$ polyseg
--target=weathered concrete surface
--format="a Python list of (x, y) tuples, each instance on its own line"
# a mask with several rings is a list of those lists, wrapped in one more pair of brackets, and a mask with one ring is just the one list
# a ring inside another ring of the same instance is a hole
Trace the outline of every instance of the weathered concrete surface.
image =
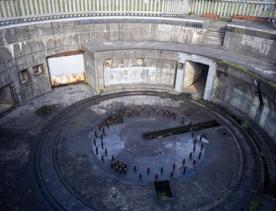
[(244, 54), (251, 57), (260, 58), (270, 62), (275, 63), (276, 57), (276, 31), (268, 25), (264, 24), (263, 25), (242, 21), (234, 21), (233, 23), (227, 24), (227, 28), (228, 27), (234, 28), (234, 31), (227, 31), (225, 35), (224, 41), (223, 48), (230, 51)]
[(258, 58), (261, 57), (265, 59), (266, 60), (271, 61), (275, 60), (276, 56), (276, 45), (274, 40), (270, 40), (262, 38), (250, 36), (251, 35), (238, 34), (230, 32), (227, 32), (226, 35), (224, 43), (224, 48), (231, 51), (236, 52), (242, 53), (246, 55), (251, 56)]
[[(225, 87), (228, 82), (222, 81), (215, 81), (217, 72), (217, 59), (230, 61), (234, 63), (242, 64), (246, 68), (253, 72), (260, 75), (268, 80), (276, 80), (276, 73), (273, 65), (267, 63), (253, 58), (235, 54), (221, 50), (205, 47), (201, 47), (200, 50), (189, 45), (159, 42), (125, 42), (119, 41), (117, 42), (110, 42), (96, 43), (90, 46), (87, 46), (88, 51), (94, 52), (95, 55), (99, 54), (99, 62), (96, 69), (101, 70), (96, 74), (99, 79), (100, 89), (104, 89), (104, 76), (103, 65), (105, 60), (116, 56), (122, 60), (124, 58), (128, 58), (129, 62), (128, 64), (135, 65), (138, 58), (150, 58), (154, 55), (164, 55), (163, 59), (176, 59), (174, 55), (178, 54), (176, 63), (181, 64), (185, 64), (186, 61), (191, 62), (196, 62), (207, 65), (209, 66), (207, 79), (204, 94), (204, 99), (208, 100), (212, 100), (213, 92), (222, 92), (221, 85), (214, 85), (218, 83)], [(254, 104), (249, 103), (242, 103), (245, 98), (240, 98), (238, 93), (241, 93), (237, 89), (245, 84), (251, 92), (257, 89), (254, 83), (254, 76), (248, 78), (247, 74), (233, 68), (227, 72), (230, 74), (236, 74), (236, 77), (241, 80), (234, 80), (236, 84), (229, 85), (229, 93), (233, 94), (232, 100), (241, 102), (239, 103), (229, 103), (234, 107), (236, 107), (240, 110), (249, 115), (251, 119), (255, 120), (255, 116), (258, 109)], [(276, 121), (274, 117), (275, 111), (275, 102), (273, 97), (273, 91), (266, 88), (265, 95), (270, 92), (269, 96), (271, 96), (268, 100), (264, 100), (265, 104), (261, 113), (259, 111), (257, 115), (261, 114), (258, 118), (258, 122), (269, 134), (274, 139), (276, 131), (275, 128)], [(181, 75), (175, 73), (175, 90), (181, 82), (177, 77), (181, 77)], [(120, 88), (122, 90), (126, 90), (131, 87), (131, 84), (126, 84)], [(258, 101), (258, 96), (253, 97), (257, 103)], [(184, 71), (187, 67), (189, 70), (189, 64), (184, 66)], [(184, 84), (187, 77), (182, 76)], [(222, 95), (223, 98), (227, 98), (227, 95)], [(185, 53), (180, 52), (185, 48)], [(250, 84), (246, 85), (249, 79)], [(148, 89), (152, 89), (152, 87), (147, 87)], [(139, 89), (139, 86), (134, 88)], [(169, 91), (173, 90), (171, 87)]]
[[(152, 50), (147, 51), (141, 50), (118, 50), (114, 51), (94, 52), (95, 63), (95, 67), (97, 80), (97, 90), (106, 89), (114, 89), (122, 87), (130, 87), (143, 88), (147, 86), (153, 86), (162, 88), (173, 89), (174, 87), (176, 64), (177, 66), (177, 53), (164, 51)], [(87, 73), (91, 71), (90, 69), (87, 69)]]
[[(0, 207), (4, 210), (12, 210), (25, 208), (29, 210), (49, 210), (53, 209), (44, 201), (39, 189), (34, 182), (36, 179), (33, 174), (33, 163), (30, 157), (33, 153), (33, 142), (29, 143), (34, 137), (56, 113), (54, 113), (46, 118), (39, 117), (33, 113), (38, 108), (46, 103), (54, 104), (58, 104), (66, 106), (77, 101), (89, 96), (93, 96), (93, 94), (87, 86), (78, 86), (74, 85), (55, 89), (45, 95), (34, 100), (27, 105), (19, 108), (6, 116), (1, 122), (1, 140), (2, 144), (1, 153), (2, 158), (1, 168), (4, 169), (1, 182), (1, 187), (4, 187), (5, 192), (1, 192), (1, 200)], [(68, 118), (64, 118), (64, 122), (71, 134), (67, 134), (68, 139), (63, 139), (66, 143), (62, 149), (61, 155), (68, 155), (68, 150), (67, 146), (71, 145), (72, 149), (90, 153), (88, 157), (83, 154), (78, 153), (63, 157), (66, 171), (68, 171), (67, 178), (73, 181), (77, 178), (82, 177), (89, 180), (93, 174), (88, 174), (86, 161), (92, 154), (91, 149), (84, 144), (87, 140), (90, 147), (92, 140), (85, 138), (88, 133), (82, 132), (87, 129), (91, 131), (91, 119), (97, 119), (87, 114), (105, 115), (109, 110), (109, 104), (115, 103), (114, 109), (121, 108), (120, 101), (112, 100), (108, 103), (98, 104), (91, 109), (85, 109), (81, 108), (76, 110), (76, 115), (72, 114), (70, 118), (74, 118), (73, 121), (68, 122)], [(177, 192), (185, 190), (185, 195), (193, 191), (197, 192), (189, 197), (180, 197), (184, 200), (191, 201), (196, 200), (195, 203), (198, 203), (197, 197), (199, 192), (202, 193), (199, 200), (202, 202), (201, 207), (207, 200), (207, 192), (202, 192), (202, 187), (197, 184), (204, 184), (204, 188), (208, 188), (210, 178), (214, 178), (214, 182), (218, 182), (225, 183), (225, 178), (217, 175), (208, 175), (208, 171), (204, 172), (204, 165), (200, 165), (198, 169), (199, 174), (195, 174), (195, 180), (201, 179), (203, 173), (209, 178), (198, 183), (189, 180), (181, 185), (177, 185), (177, 181), (173, 182), (173, 186)], [(231, 136), (224, 137), (225, 130), (220, 130), (206, 132), (212, 143), (212, 147), (207, 149), (209, 153), (205, 156), (210, 156), (221, 147), (225, 149), (225, 143), (228, 147), (231, 141)], [(117, 210), (122, 208), (131, 206), (128, 202), (128, 197), (124, 197), (126, 188), (116, 188), (110, 185), (108, 194), (103, 196), (110, 205), (119, 199), (120, 203), (116, 208)], [(196, 113), (196, 106), (187, 107), (189, 106), (184, 102), (185, 106), (181, 106), (181, 109), (175, 109), (179, 112), (182, 108), (188, 119), (195, 121), (207, 115), (205, 112)], [(216, 164), (212, 163), (212, 168), (208, 168), (209, 170), (216, 169), (215, 164), (219, 169), (223, 166), (228, 166), (230, 160), (226, 159), (226, 164), (222, 164), (222, 157), (227, 157), (223, 150), (218, 150), (222, 153), (217, 155), (220, 161)], [(75, 187), (83, 191), (82, 194), (87, 194), (91, 187), (94, 194), (95, 186), (89, 186), (90, 183), (83, 182)], [(173, 201), (168, 204), (158, 205), (158, 209), (169, 209), (174, 208), (178, 210), (178, 204)], [(148, 194), (147, 200), (155, 200), (155, 195), (154, 191), (148, 191), (136, 197), (143, 197)], [(140, 102), (140, 105), (158, 103), (150, 98), (143, 98)], [(131, 104), (139, 102), (139, 98), (135, 97), (131, 100), (126, 96), (123, 102)], [(164, 100), (164, 106), (172, 108), (175, 104), (165, 98), (160, 98)], [(248, 201), (246, 189), (243, 188), (243, 193), (232, 194), (235, 196), (246, 196), (242, 202)], [(217, 209), (232, 209), (228, 202)], [(231, 200), (233, 206), (241, 205), (240, 200)], [(152, 210), (152, 206), (148, 205), (134, 207), (138, 210), (142, 207)], [(247, 187), (252, 182), (247, 175), (245, 178)], [(73, 201), (66, 201), (70, 198), (60, 198), (71, 206)], [(255, 171), (250, 165), (247, 170), (249, 174)], [(221, 185), (217, 193), (221, 196), (226, 193), (221, 193)], [(233, 154), (229, 150), (229, 158), (233, 158)], [(76, 164), (77, 168), (71, 168), (72, 164)], [(210, 190), (214, 188), (214, 184), (212, 182)], [(145, 202), (142, 200), (138, 200), (139, 204)], [(102, 183), (100, 187), (102, 188), (106, 183)], [(217, 197), (212, 202), (217, 203)], [(186, 209), (190, 208), (186, 202)], [(226, 173), (229, 179), (231, 174)], [(56, 185), (55, 190), (60, 191)], [(138, 187), (138, 192), (143, 190)], [(75, 176), (78, 172), (80, 172), (79, 176)], [(184, 187), (190, 184), (191, 187)], [(53, 181), (51, 176), (49, 181)], [(55, 139), (49, 139), (50, 142)], [(232, 168), (226, 168), (231, 171)], [(62, 136), (66, 135), (62, 132)], [(39, 139), (35, 139), (40, 141), (42, 137)], [(81, 120), (86, 119), (86, 122)], [(112, 205), (111, 209), (115, 208)], [(21, 128), (25, 130), (18, 130)], [(46, 161), (49, 159), (42, 159)], [(249, 191), (251, 194), (251, 187)], [(223, 138), (217, 137), (223, 136)]]
[(140, 49), (161, 50), (180, 52), (186, 53), (188, 55), (196, 57), (198, 55), (204, 57), (208, 59), (213, 59), (214, 61), (219, 60), (223, 60), (238, 64), (259, 75), (271, 81), (276, 82), (276, 69), (274, 65), (265, 61), (250, 57), (234, 52), (228, 52), (222, 49), (216, 49), (209, 47), (204, 46), (196, 47), (188, 44), (184, 44), (168, 42), (151, 42), (147, 41), (143, 42), (119, 41), (115, 41), (111, 42), (107, 42), (93, 43), (85, 46), (89, 51), (94, 52), (112, 50)]
[[(142, 17), (107, 17), (103, 18), (99, 17), (90, 17), (88, 18), (81, 18), (46, 21), (2, 27), (0, 29), (0, 71), (1, 75), (0, 83), (0, 87), (13, 83), (16, 91), (17, 103), (25, 103), (32, 98), (37, 96), (50, 90), (51, 88), (49, 81), (48, 68), (46, 58), (53, 55), (71, 50), (78, 50), (90, 42), (97, 42), (117, 40), (149, 40), (168, 41), (197, 44), (200, 44), (206, 28), (197, 28), (204, 25), (204, 21), (200, 20), (179, 19), (171, 18), (157, 18), (153, 17), (149, 19)], [(30, 82), (23, 85), (20, 84), (18, 77), (18, 71), (28, 69)], [(40, 77), (34, 78), (32, 72), (32, 66), (43, 64), (45, 71)]]
[(213, 93), (211, 101), (225, 108), (239, 118), (243, 127), (250, 128), (257, 131), (253, 135), (255, 140), (264, 155), (268, 168), (267, 182), (268, 180), (271, 187), (267, 187), (271, 193), (275, 194), (276, 176), (276, 115), (275, 117), (276, 109), (276, 101), (275, 103), (276, 90), (267, 84), (245, 73), (236, 70), (233, 68), (218, 65), (217, 76), (215, 80)]
[[(231, 106), (245, 114), (253, 120), (257, 122), (274, 140), (276, 143), (276, 126), (275, 91), (276, 90), (264, 83), (257, 80), (253, 77), (246, 74), (238, 71), (232, 68), (228, 68), (223, 66), (218, 66), (218, 74), (214, 84), (212, 100), (217, 103), (222, 103), (226, 107)], [(257, 93), (257, 87), (256, 82), (260, 83), (261, 95), (260, 97)]]
[[(212, 36), (212, 33), (207, 35), (207, 27), (210, 21), (199, 19), (186, 19), (151, 17), (81, 17), (78, 18), (55, 20), (18, 24), (10, 26), (0, 27), (0, 88), (12, 82), (16, 93), (16, 104), (25, 103), (29, 100), (51, 89), (46, 58), (53, 55), (71, 50), (77, 50), (87, 46), (90, 42), (119, 41), (117, 40), (132, 41), (156, 41), (163, 42), (184, 43), (196, 47), (196, 52), (201, 52), (202, 46), (206, 45), (207, 38), (213, 39), (207, 46), (214, 48), (222, 48), (218, 43), (222, 43), (223, 37)], [(243, 64), (260, 64), (259, 72), (267, 70), (265, 61), (257, 62), (249, 62), (243, 57), (237, 56), (233, 60)], [(20, 84), (18, 77), (18, 71), (28, 69), (30, 81), (25, 85)], [(43, 64), (45, 72), (38, 77), (34, 77), (32, 71), (32, 66)], [(254, 57), (259, 56), (259, 53), (253, 50), (252, 46), (249, 48), (244, 48), (243, 54)], [(269, 62), (273, 62), (275, 55), (270, 52), (264, 57), (269, 58)], [(233, 38), (233, 44), (242, 46), (239, 38)], [(259, 39), (258, 38), (246, 38), (244, 42), (251, 43), (250, 39)], [(231, 53), (240, 55), (236, 47), (233, 52)], [(271, 43), (270, 49), (275, 49), (275, 44)], [(228, 54), (221, 50), (218, 54)], [(264, 40), (266, 44), (271, 42)], [(186, 52), (185, 48), (180, 51)], [(226, 59), (230, 57), (225, 56)]]
[(88, 86), (84, 84), (79, 85), (72, 85), (64, 87), (56, 88), (49, 92), (31, 101), (24, 105), (19, 107), (7, 114), (2, 118), (0, 120), (0, 126), (3, 128), (8, 128), (13, 129), (24, 130), (30, 134), (35, 135), (39, 133), (41, 128), (47, 123), (46, 119), (50, 119), (52, 116), (52, 114), (45, 118), (39, 117), (34, 112), (44, 105), (57, 105), (58, 109), (56, 110), (59, 111), (66, 107), (83, 99), (93, 96), (94, 94), (93, 90)]
[[(257, 42), (272, 45), (267, 56), (261, 52), (256, 43), (250, 45), (250, 39), (260, 39), (246, 36), (243, 42), (247, 42), (247, 47), (243, 47), (242, 53), (238, 53), (235, 48), (229, 51), (225, 49), (216, 49), (212, 47), (201, 46), (201, 40), (207, 28), (198, 29), (184, 26), (180, 24), (171, 23), (167, 25), (163, 22), (141, 22), (129, 23), (129, 21), (117, 23), (101, 23), (83, 19), (83, 20), (47, 22), (21, 25), (0, 29), (0, 87), (13, 83), (16, 94), (16, 103), (25, 103), (38, 96), (50, 90), (49, 76), (45, 57), (70, 50), (75, 50), (81, 48), (86, 48), (90, 51), (85, 51), (86, 65), (88, 72), (88, 82), (95, 91), (98, 84), (97, 76), (95, 70), (95, 57), (89, 52), (108, 50), (108, 51), (137, 49), (141, 51), (147, 50), (160, 52), (164, 50), (173, 54), (180, 52), (182, 56), (175, 60), (181, 63), (188, 60), (212, 65), (213, 75), (208, 86), (210, 99), (214, 102), (229, 108), (232, 112), (236, 110), (248, 116), (260, 125), (275, 140), (276, 116), (275, 90), (263, 82), (260, 82), (261, 91), (258, 95), (258, 89), (255, 84), (255, 78), (233, 68), (224, 69), (217, 64), (216, 60), (226, 60), (243, 66), (269, 81), (276, 82), (276, 77), (274, 61), (275, 57), (271, 50), (275, 44), (263, 39)], [(32, 202), (36, 195), (35, 187), (30, 192), (28, 184), (32, 183), (32, 177), (25, 173), (25, 169), (33, 169), (30, 159), (32, 152), (32, 144), (30, 140), (37, 134), (45, 124), (55, 113), (46, 118), (37, 117), (33, 112), (41, 106), (47, 104), (59, 104), (57, 111), (72, 103), (93, 95), (92, 91), (87, 87), (83, 89), (75, 87), (63, 87), (65, 91), (60, 93), (55, 90), (47, 96), (43, 96), (16, 110), (0, 120), (1, 130), (1, 139), (5, 146), (1, 150), (2, 159), (1, 168), (7, 169), (2, 178), (1, 183), (7, 192), (1, 192), (1, 199), (6, 200), (6, 196), (10, 199), (1, 204), (6, 209), (17, 209), (26, 202)], [(21, 84), (18, 77), (18, 71), (28, 69), (30, 84)], [(34, 76), (32, 66), (43, 64), (45, 72), (39, 76)], [(167, 88), (163, 85), (158, 87), (153, 84), (144, 87), (149, 90)], [(165, 62), (165, 57), (159, 57), (159, 60), (152, 60), (146, 64), (151, 69), (151, 64), (155, 64), (162, 58)], [(27, 208), (39, 210), (40, 203)], [(28, 181), (22, 189), (18, 188), (18, 184), (23, 184), (27, 179)], [(138, 62), (126, 59), (126, 64)], [(275, 149), (275, 145), (269, 142), (271, 149)], [(133, 91), (142, 87), (134, 85)], [(19, 193), (20, 198), (13, 195), (14, 192)], [(174, 87), (170, 87), (170, 91), (177, 91)], [(270, 61), (265, 61), (263, 56), (268, 57)], [(11, 135), (11, 131), (15, 131), (15, 136)], [(99, 41), (109, 41), (102, 43), (96, 44)], [(76, 125), (72, 124), (72, 132)], [(117, 190), (111, 190), (111, 195)], [(129, 40), (116, 42), (116, 40)], [(171, 72), (175, 66), (171, 66)], [(17, 139), (18, 135), (23, 139)], [(15, 202), (13, 208), (11, 202)], [(157, 40), (163, 42), (153, 42)], [(84, 184), (84, 189), (88, 186)], [(232, 41), (237, 44), (236, 40)], [(110, 91), (114, 91), (111, 87)]]
[[(36, 178), (34, 172), (34, 152), (37, 141), (40, 141), (42, 137), (37, 136), (53, 116), (54, 116), (66, 107), (85, 98), (95, 95), (87, 85), (75, 85), (65, 87), (57, 88), (50, 92), (29, 102), (28, 104), (17, 108), (0, 119), (0, 140), (1, 144), (0, 153), (0, 166), (1, 170), (0, 175), (0, 210), (52, 210), (52, 208), (45, 200), (36, 182)], [(46, 117), (41, 117), (35, 114), (35, 111), (44, 105), (57, 105), (57, 109)]]
[[(65, 209), (82, 209), (95, 208), (99, 210), (177, 210), (210, 209), (217, 205), (217, 209), (230, 210), (245, 205), (250, 199), (252, 187), (256, 178), (255, 164), (251, 149), (247, 145), (244, 139), (239, 143), (243, 145), (247, 157), (246, 161), (239, 159), (239, 149), (232, 138), (231, 133), (225, 128), (219, 128), (209, 131), (205, 131), (210, 141), (205, 150), (204, 160), (199, 165), (194, 167), (195, 173), (186, 178), (181, 176), (170, 180), (175, 196), (173, 200), (161, 202), (157, 201), (153, 186), (134, 177), (134, 173), (129, 171), (130, 179), (124, 179), (122, 175), (115, 174), (109, 167), (108, 163), (100, 161), (93, 152), (93, 138), (94, 130), (98, 128), (98, 124), (109, 115), (127, 105), (134, 106), (137, 102), (145, 109), (152, 104), (156, 109), (163, 107), (174, 110), (178, 116), (184, 115), (187, 121), (196, 121), (209, 118), (208, 112), (197, 104), (192, 104), (186, 99), (175, 97), (179, 100), (171, 101), (164, 92), (159, 99), (148, 91), (146, 96), (137, 93), (132, 97), (124, 93), (102, 96), (80, 104), (53, 124), (45, 136), (41, 153), (41, 172), (48, 189)], [(115, 126), (111, 125), (106, 131), (108, 135), (103, 140), (104, 146), (113, 147), (114, 150), (123, 150), (116, 156), (128, 163), (141, 159), (139, 170), (144, 164), (151, 165), (151, 156), (155, 157), (164, 156), (172, 151), (180, 150), (182, 154), (174, 153), (177, 159), (173, 160), (177, 162), (178, 155), (185, 154), (185, 148), (177, 148), (177, 142), (181, 140), (173, 136), (168, 140), (172, 145), (157, 139), (157, 144), (140, 144), (140, 132), (144, 129), (163, 126), (159, 121), (148, 117), (148, 121), (128, 118), (127, 123)], [(236, 180), (242, 171), (236, 164), (245, 162), (247, 167), (237, 189), (232, 192)], [(74, 193), (80, 198), (70, 201), (68, 195)], [(115, 145), (107, 143), (110, 139), (118, 139)], [(167, 148), (159, 155), (157, 150), (163, 147)], [(118, 143), (125, 143), (125, 147), (118, 146)], [(176, 168), (175, 172), (177, 177), (180, 169)], [(49, 163), (48, 157), (55, 159)], [(171, 159), (159, 159), (166, 162)], [(189, 137), (181, 137), (182, 141)], [(226, 146), (230, 148), (225, 152)], [(54, 161), (57, 173), (53, 165)], [(224, 197), (229, 196), (231, 200)], [(235, 134), (240, 132), (235, 130)], [(187, 146), (192, 143), (187, 142)], [(164, 177), (168, 176), (164, 172)], [(148, 177), (153, 177), (152, 173)], [(163, 104), (164, 101), (168, 107)], [(141, 126), (137, 128), (137, 124)]]

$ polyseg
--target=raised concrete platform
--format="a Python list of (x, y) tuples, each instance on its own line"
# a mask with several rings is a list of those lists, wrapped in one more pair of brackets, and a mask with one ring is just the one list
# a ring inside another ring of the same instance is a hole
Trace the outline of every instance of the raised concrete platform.
[(155, 42), (147, 41), (143, 42), (133, 41), (113, 41), (111, 42), (98, 42), (84, 46), (83, 47), (92, 52), (106, 51), (113, 50), (138, 49), (161, 50), (180, 52), (198, 55), (202, 56), (216, 60), (223, 60), (232, 62), (238, 64), (259, 75), (263, 77), (268, 80), (276, 82), (276, 68), (274, 64), (271, 64), (265, 61), (239, 54), (235, 52), (231, 52), (221, 49), (217, 49), (205, 46), (199, 46), (184, 44), (169, 42)]
[[(55, 119), (44, 132), (37, 153), (36, 171), (42, 190), (54, 207), (68, 209), (125, 210), (154, 210), (207, 209), (229, 210), (245, 208), (253, 196), (251, 190), (255, 188), (260, 179), (256, 169), (259, 164), (254, 159), (253, 152), (244, 138), (239, 132), (218, 116), (210, 115), (208, 109), (201, 106), (179, 96), (149, 92), (131, 92), (103, 96), (86, 100), (69, 108)], [(169, 137), (159, 140), (153, 140), (145, 144), (142, 135), (143, 131), (155, 128), (165, 128), (164, 122), (169, 126), (180, 124), (183, 115), (186, 122), (207, 120), (216, 118), (223, 126), (199, 131), (195, 134), (204, 133), (208, 138), (208, 143), (198, 142), (192, 159), (196, 161), (195, 166), (189, 158), (189, 153), (193, 152), (192, 133)], [(164, 171), (156, 180), (170, 180), (174, 198), (170, 200), (161, 201), (157, 200), (154, 188), (152, 183), (163, 165)], [(103, 149), (101, 149), (101, 142), (99, 126), (111, 115), (115, 115), (120, 110), (125, 113), (124, 122), (102, 126), (105, 130), (106, 136), (103, 137)], [(110, 169), (110, 161), (113, 154), (116, 159), (127, 164), (128, 168), (126, 175), (117, 173)], [(165, 109), (176, 112), (176, 120), (164, 117), (161, 111)], [(181, 161), (186, 158), (186, 174), (183, 174), (183, 165)], [(136, 108), (140, 111), (128, 114), (129, 108)], [(198, 159), (201, 143), (205, 144), (200, 158)], [(176, 164), (173, 176), (169, 176), (173, 169), (173, 164)], [(147, 175), (147, 167), (152, 171)], [(132, 170), (135, 165), (137, 167), (136, 171)], [(96, 138), (96, 145), (92, 142)], [(141, 173), (143, 178), (138, 178)], [(104, 154), (107, 148), (107, 155)]]
[[(48, 210), (52, 209), (44, 197), (54, 206), (61, 200), (68, 208), (78, 204), (77, 209), (83, 208), (87, 209), (88, 204), (102, 206), (116, 205), (117, 210), (132, 206), (136, 203), (150, 202), (145, 207), (152, 210), (156, 205), (158, 210), (171, 209), (179, 210), (182, 202), (187, 209), (192, 209), (194, 205), (201, 206), (208, 204), (208, 208), (218, 205), (217, 210), (233, 210), (233, 207), (244, 207), (254, 194), (254, 190), (259, 180), (255, 178), (257, 172), (254, 167), (257, 163), (253, 162), (252, 151), (237, 128), (231, 126), (224, 119), (227, 113), (223, 112), (224, 118), (219, 114), (209, 113), (210, 110), (189, 101), (181, 96), (154, 93), (166, 101), (167, 109), (178, 112), (177, 120), (171, 120), (155, 114), (142, 119), (136, 117), (130, 118), (123, 124), (112, 126), (106, 131), (108, 135), (104, 138), (105, 147), (115, 147), (107, 144), (113, 129), (114, 134), (118, 133), (120, 137), (117, 141), (128, 143), (128, 137), (136, 140), (135, 154), (129, 152), (133, 146), (129, 143), (119, 150), (121, 159), (125, 157), (139, 155), (136, 159), (147, 159), (139, 154), (146, 150), (150, 156), (159, 156), (152, 154), (162, 148), (172, 157), (183, 156), (174, 152), (176, 145), (187, 144), (187, 150), (190, 149), (189, 134), (181, 135), (175, 139), (171, 137), (165, 140), (157, 140), (154, 145), (149, 144), (147, 149), (139, 148), (139, 137), (133, 136), (141, 130), (136, 130), (136, 125), (141, 123), (144, 128), (151, 128), (160, 125), (160, 120), (169, 124), (181, 124), (180, 112), (186, 116), (185, 121), (215, 118), (221, 122), (223, 126), (204, 131), (209, 138), (209, 143), (206, 147), (201, 161), (188, 171), (186, 175), (176, 175), (171, 182), (174, 198), (166, 202), (158, 202), (154, 188), (148, 179), (140, 181), (137, 173), (137, 177), (130, 171), (128, 180), (118, 173), (114, 172), (102, 163), (100, 157), (96, 158), (93, 148), (93, 139), (88, 138), (100, 122), (128, 100), (120, 101), (112, 98), (108, 99), (104, 96), (86, 100), (87, 104), (79, 103), (64, 111), (65, 107), (82, 99), (93, 95), (89, 88), (83, 85), (56, 88), (53, 92), (48, 93), (13, 111), (0, 120), (0, 139), (2, 144), (1, 153), (2, 159), (1, 168), (6, 170), (1, 175), (0, 185), (4, 188), (1, 194), (1, 209), (10, 210), (19, 208), (41, 210)], [(60, 182), (53, 168), (45, 168), (44, 164), (53, 161), (50, 155), (45, 159), (39, 160), (40, 153), (36, 154), (35, 149), (36, 144), (42, 144), (44, 149), (47, 150), (47, 141), (51, 145), (56, 139), (55, 150), (57, 158), (55, 165), (65, 183), (61, 186), (56, 186), (55, 182)], [(43, 118), (34, 113), (45, 104), (59, 104), (60, 107), (48, 116)], [(38, 160), (42, 171), (52, 172), (49, 178), (42, 183), (36, 184), (35, 180), (41, 178), (41, 174), (33, 171)], [(148, 195), (145, 202), (134, 200), (125, 195), (124, 186), (133, 186), (131, 190), (141, 194), (135, 195), (136, 199)], [(54, 139), (39, 134), (47, 125), (55, 129), (59, 135)], [(242, 164), (243, 171), (234, 192), (230, 191), (236, 181), (236, 177), (231, 178), (227, 176), (237, 173), (235, 169)], [(233, 154), (237, 153), (237, 147), (242, 145), (242, 163), (238, 162)], [(89, 186), (89, 181), (101, 184), (101, 188), (95, 188), (103, 194), (98, 195), (94, 187)], [(261, 202), (263, 208), (275, 206), (267, 198)], [(215, 195), (219, 193), (219, 198), (213, 198), (211, 204), (208, 203), (210, 198), (209, 189), (213, 189)], [(227, 188), (230, 192), (216, 192), (216, 187)], [(52, 198), (48, 191), (53, 191), (59, 198)], [(225, 148), (233, 150), (232, 154), (223, 153)], [(68, 190), (64, 189), (64, 184), (70, 189), (68, 198), (65, 194)], [(76, 202), (81, 199), (90, 202), (86, 205), (81, 202)], [(51, 183), (47, 191), (44, 182)], [(238, 134), (238, 145), (236, 145), (234, 139)], [(170, 175), (164, 174), (164, 179), (169, 179)], [(135, 159), (129, 159), (125, 162), (134, 162)], [(181, 109), (176, 108), (177, 104), (182, 105)], [(223, 199), (227, 194), (231, 194), (224, 201)], [(106, 182), (112, 185), (105, 188)], [(148, 178), (154, 179), (153, 173)], [(173, 146), (166, 147), (169, 142)], [(177, 174), (182, 171), (178, 167)], [(77, 169), (83, 172), (79, 175)], [(150, 102), (143, 100), (143, 104)], [(42, 139), (49, 140), (42, 143)], [(140, 206), (134, 208), (139, 211)], [(147, 175), (145, 170), (143, 178)], [(104, 178), (105, 182), (99, 183)], [(67, 112), (73, 108), (73, 112)], [(214, 174), (211, 178), (208, 174)], [(105, 194), (105, 190), (111, 190)], [(224, 136), (225, 130), (228, 135)], [(121, 95), (115, 94), (114, 97)], [(94, 163), (91, 167), (90, 162)], [(208, 191), (204, 191), (206, 187)], [(113, 210), (113, 206), (109, 209)]]

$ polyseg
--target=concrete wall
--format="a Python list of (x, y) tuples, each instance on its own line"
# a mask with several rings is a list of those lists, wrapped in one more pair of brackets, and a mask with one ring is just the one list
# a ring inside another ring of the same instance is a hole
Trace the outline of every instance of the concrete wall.
[(86, 77), (86, 81), (93, 90), (97, 90), (97, 83), (96, 76), (95, 65), (94, 54), (88, 51), (85, 51), (84, 54), (85, 71)]
[(237, 27), (234, 31), (227, 31), (225, 35), (224, 42), (224, 46), (223, 44), (224, 49), (244, 54), (245, 55), (257, 58), (261, 58), (268, 61), (273, 62), (275, 63), (276, 57), (276, 48), (275, 35), (276, 37), (275, 30), (273, 33), (273, 30), (269, 31), (255, 29), (250, 29), (250, 30), (245, 27), (241, 28)]
[[(117, 19), (101, 20), (91, 18), (59, 20), (52, 21), (36, 22), (29, 24), (14, 25), (0, 28), (0, 87), (1, 87), (13, 82), (16, 91), (17, 103), (24, 103), (33, 98), (41, 94), (51, 90), (48, 75), (48, 69), (46, 59), (49, 56), (68, 51), (81, 49), (88, 44), (100, 41), (129, 40), (146, 41), (144, 40), (179, 42), (181, 43), (200, 44), (203, 36), (207, 28), (195, 28), (192, 26), (186, 26), (183, 21), (173, 22), (175, 21), (165, 22), (160, 17), (160, 20), (140, 19), (138, 17), (134, 20), (130, 20), (122, 18)], [(25, 85), (20, 84), (18, 77), (18, 71), (28, 68), (31, 81)], [(40, 64), (44, 64), (45, 73), (43, 76), (33, 77), (32, 72), (32, 67)]]
[[(201, 46), (204, 38), (207, 33), (207, 22), (183, 19), (176, 19), (153, 17), (149, 18), (141, 17), (130, 17), (126, 18), (118, 17), (94, 17), (77, 18), (28, 23), (8, 26), (4, 26), (0, 28), (0, 87), (13, 83), (15, 90), (17, 103), (24, 103), (37, 96), (51, 90), (46, 59), (49, 56), (68, 51), (82, 49), (89, 44), (97, 42), (105, 42), (117, 40), (134, 41), (163, 41), (177, 43), (186, 43), (190, 45)], [(255, 35), (252, 37), (241, 38), (233, 35), (227, 32), (225, 40), (224, 48), (231, 51), (239, 51), (247, 55), (257, 57), (261, 56), (271, 61), (275, 61), (275, 42), (270, 40), (259, 41)], [(28, 69), (31, 81), (25, 85), (20, 84), (18, 77), (18, 72), (24, 69)], [(32, 73), (32, 67), (40, 64), (44, 64), (45, 73), (38, 77), (34, 77)], [(266, 47), (256, 47), (251, 40), (263, 43), (259, 45)]]
[(97, 86), (97, 90), (123, 90), (133, 88), (137, 88), (141, 89), (150, 88), (174, 90), (175, 76), (177, 61), (177, 53), (173, 52), (156, 50), (132, 50), (122, 50), (110, 51), (96, 52), (94, 53), (96, 74), (98, 83)]
[[(275, 98), (276, 94), (276, 89), (271, 87), (265, 83), (258, 81), (252, 76), (241, 72), (232, 68), (222, 66), (218, 66), (217, 75), (214, 84), (214, 88), (211, 100), (216, 103), (221, 105), (229, 109), (234, 113), (237, 112), (237, 114), (241, 113), (253, 120), (261, 126), (274, 140), (276, 143), (276, 102)], [(257, 86), (258, 82), (260, 84)]]
[(104, 51), (100, 51), (99, 45), (97, 48), (90, 48), (91, 52), (86, 48), (85, 58), (88, 58), (86, 68), (89, 84), (93, 84), (95, 89), (98, 93), (105, 92), (110, 92), (128, 90), (146, 90), (169, 91), (181, 93), (186, 91), (182, 88), (188, 86), (195, 82), (204, 72), (206, 77), (203, 86), (195, 90), (195, 96), (209, 100), (211, 96), (213, 87), (214, 80), (216, 76), (216, 61), (208, 58), (192, 54), (188, 54), (180, 52), (144, 49), (114, 50), (109, 50), (105, 48)]

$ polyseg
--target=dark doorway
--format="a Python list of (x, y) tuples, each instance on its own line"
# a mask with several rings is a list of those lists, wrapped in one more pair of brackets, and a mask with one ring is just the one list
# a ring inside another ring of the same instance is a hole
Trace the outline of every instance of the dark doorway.
[(167, 180), (163, 180), (165, 181), (156, 181), (154, 182), (154, 186), (156, 191), (157, 199), (164, 200), (173, 198), (173, 194), (170, 186), (170, 182)]
[(8, 86), (1, 87), (0, 90), (0, 114), (1, 114), (7, 111), (13, 107), (15, 105), (13, 95), (12, 89), (12, 85), (6, 85)]
[(204, 95), (207, 78), (208, 74), (209, 66), (204, 64), (191, 61), (186, 61), (185, 65), (184, 78), (183, 86), (183, 90), (185, 93), (189, 93), (196, 99), (202, 99)]

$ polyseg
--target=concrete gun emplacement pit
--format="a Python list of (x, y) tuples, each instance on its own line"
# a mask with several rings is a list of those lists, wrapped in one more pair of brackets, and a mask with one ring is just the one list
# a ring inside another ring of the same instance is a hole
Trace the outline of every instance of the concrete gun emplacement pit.
[(0, 0), (0, 173), (0, 210), (127, 210), (272, 210), (276, 209), (276, 90), (276, 14), (274, 1), (202, 0), (35, 0)]

